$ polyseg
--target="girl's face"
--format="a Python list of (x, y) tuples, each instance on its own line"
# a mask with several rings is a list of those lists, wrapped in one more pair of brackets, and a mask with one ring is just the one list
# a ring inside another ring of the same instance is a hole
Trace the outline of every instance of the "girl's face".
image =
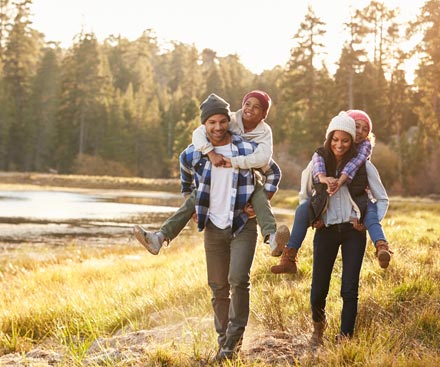
[(367, 122), (362, 120), (357, 120), (355, 121), (356, 127), (356, 144), (358, 144), (362, 142), (368, 137), (369, 133), (369, 126)]
[(242, 107), (243, 113), (242, 117), (244, 121), (255, 124), (259, 123), (264, 117), (264, 112), (263, 107), (257, 98), (253, 97), (248, 98)]
[(344, 156), (350, 149), (352, 145), (352, 136), (348, 133), (344, 131), (336, 130), (333, 134), (330, 145), (330, 148), (334, 155), (337, 161), (341, 160)]

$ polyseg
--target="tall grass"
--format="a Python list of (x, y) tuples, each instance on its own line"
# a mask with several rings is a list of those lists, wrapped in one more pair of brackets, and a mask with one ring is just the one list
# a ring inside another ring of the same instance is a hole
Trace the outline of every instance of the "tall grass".
[[(204, 366), (215, 353), (216, 345), (209, 291), (207, 286), (202, 234), (188, 231), (158, 256), (152, 256), (133, 240), (128, 244), (86, 248), (67, 243), (65, 248), (34, 248), (24, 245), (0, 259), (0, 354), (29, 351), (37, 345), (62, 352), (66, 359), (60, 365), (80, 365), (87, 352), (97, 341), (116, 335), (125, 335), (138, 330), (155, 330), (154, 345), (150, 344), (138, 365), (163, 366)], [(306, 240), (299, 254), (299, 272), (295, 275), (274, 276), (268, 269), (279, 260), (269, 257), (267, 245), (258, 246), (252, 274), (251, 304), (252, 313), (244, 341), (264, 345), (268, 334), (284, 333), (292, 349), (276, 361), (262, 358), (256, 353), (227, 365), (234, 366), (300, 365), (307, 366), (440, 366), (440, 203), (427, 200), (395, 199), (383, 224), (394, 253), (388, 270), (381, 269), (376, 261), (372, 244), (368, 245), (361, 276), (359, 311), (355, 335), (352, 340), (337, 344), (333, 338), (338, 332), (341, 307), (341, 299), (339, 295), (341, 266), (340, 259), (336, 263), (327, 305), (329, 326), (326, 331), (324, 347), (317, 351), (309, 348), (305, 342), (311, 333), (311, 320), (309, 304), (313, 231), (309, 230)], [(111, 359), (96, 364), (114, 365)], [(282, 354), (274, 347), (271, 354)], [(134, 365), (121, 362), (117, 366)]]

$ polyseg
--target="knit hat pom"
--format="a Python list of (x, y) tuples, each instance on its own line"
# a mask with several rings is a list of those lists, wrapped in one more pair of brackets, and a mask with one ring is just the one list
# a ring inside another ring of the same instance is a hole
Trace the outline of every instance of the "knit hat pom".
[(360, 120), (365, 122), (368, 124), (369, 128), (369, 132), (373, 131), (372, 130), (372, 122), (370, 118), (367, 113), (361, 110), (348, 110), (347, 113), (348, 115), (356, 121), (356, 120)]
[(256, 98), (261, 104), (263, 109), (264, 117), (266, 117), (268, 113), (271, 106), (271, 98), (266, 92), (259, 90), (253, 90), (245, 95), (242, 101), (242, 106), (244, 106), (247, 100), (252, 97)]
[(343, 131), (351, 135), (353, 139), (354, 142), (356, 138), (356, 127), (355, 122), (346, 112), (342, 111), (336, 116), (332, 119), (327, 129), (325, 138), (328, 139), (329, 134), (333, 131)]

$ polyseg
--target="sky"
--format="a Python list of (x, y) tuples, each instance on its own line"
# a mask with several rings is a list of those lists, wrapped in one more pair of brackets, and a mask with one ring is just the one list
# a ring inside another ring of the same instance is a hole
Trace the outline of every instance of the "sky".
[[(343, 33), (343, 24), (349, 20), (350, 10), (364, 8), (371, 0), (263, 0), (221, 0), (217, 1), (197, 0), (34, 0), (31, 8), (33, 27), (44, 34), (46, 41), (59, 41), (62, 47), (69, 47), (74, 37), (82, 31), (93, 32), (100, 42), (110, 35), (120, 35), (131, 40), (138, 38), (146, 28), (154, 30), (160, 42), (177, 41), (195, 46), (200, 51), (207, 47), (215, 51), (219, 57), (237, 53), (242, 64), (251, 71), (258, 74), (277, 65), (285, 66), (290, 56), (290, 51), (294, 45), (293, 38), (305, 16), (309, 3), (320, 19), (326, 23), (327, 34), (324, 40), (327, 52), (326, 63), (330, 70), (335, 70), (335, 63), (339, 57), (345, 37)], [(402, 1), (398, 0), (384, 0), (385, 5), (391, 8), (399, 7), (401, 19), (408, 20), (415, 18), (425, 0)]]

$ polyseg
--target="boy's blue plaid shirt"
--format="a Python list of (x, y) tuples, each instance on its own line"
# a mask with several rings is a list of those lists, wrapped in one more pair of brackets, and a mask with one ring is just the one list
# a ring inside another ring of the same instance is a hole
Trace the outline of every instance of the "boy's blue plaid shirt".
[[(212, 165), (207, 156), (195, 151), (193, 145), (189, 145), (180, 155), (180, 168), (181, 190), (183, 194), (189, 194), (197, 187), (196, 206), (196, 212), (198, 220), (198, 230), (203, 231), (208, 219), (211, 173)], [(249, 200), (254, 190), (254, 172), (250, 170), (234, 169), (233, 176), (233, 194), (230, 200), (230, 216), (232, 223), (232, 231), (235, 236), (242, 229), (248, 220), (248, 216), (243, 211), (245, 205)], [(281, 178), (281, 170), (275, 162), (271, 160), (268, 167), (264, 170), (258, 169), (266, 179), (264, 186), (266, 192), (276, 192)], [(244, 140), (239, 135), (232, 135), (231, 140), (232, 156), (252, 154), (258, 144)]]

